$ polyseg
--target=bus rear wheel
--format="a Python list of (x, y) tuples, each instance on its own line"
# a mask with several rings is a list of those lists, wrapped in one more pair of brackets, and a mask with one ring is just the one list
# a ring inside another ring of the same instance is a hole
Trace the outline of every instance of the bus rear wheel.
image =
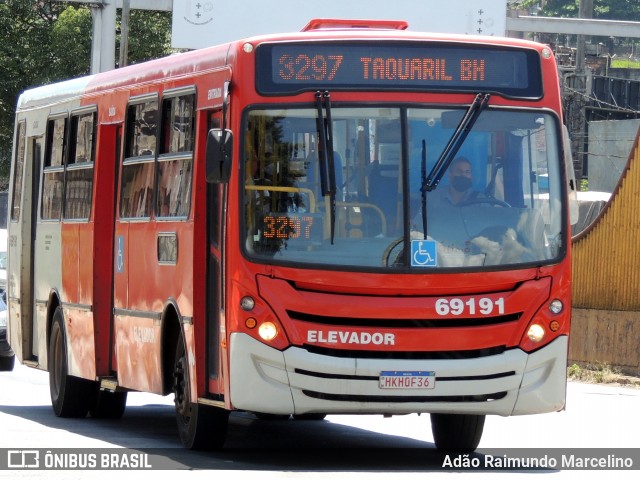
[(62, 308), (58, 307), (54, 314), (49, 341), (48, 362), (50, 393), (53, 410), (58, 417), (78, 418), (85, 417), (89, 409), (92, 396), (92, 390), (95, 382), (68, 375), (67, 345)]
[(188, 361), (185, 352), (184, 343), (181, 338), (177, 345), (173, 373), (173, 389), (178, 431), (182, 442), (185, 447), (195, 450), (212, 450), (222, 448), (226, 437), (229, 412), (223, 409), (195, 402), (191, 399), (191, 385), (189, 377)]
[(473, 452), (477, 447), (481, 438), (485, 421), (485, 415), (457, 414), (447, 414), (431, 413), (431, 421), (432, 431), (436, 447), (440, 450), (445, 451), (454, 451)]
[(12, 355), (7, 357), (1, 356), (0, 357), (0, 371), (8, 371), (6, 372), (12, 371), (15, 365), (15, 355)]

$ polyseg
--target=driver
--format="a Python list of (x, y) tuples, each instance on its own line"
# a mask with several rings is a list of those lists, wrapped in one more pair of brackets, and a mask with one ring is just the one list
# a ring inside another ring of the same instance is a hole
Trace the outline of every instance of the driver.
[[(427, 204), (430, 212), (446, 212), (452, 207), (465, 206), (468, 202), (471, 203), (478, 198), (487, 198), (481, 192), (472, 189), (473, 180), (471, 163), (467, 157), (459, 156), (454, 159), (447, 170), (448, 186), (443, 184), (434, 190), (428, 193)], [(423, 231), (421, 208), (412, 219), (412, 230)]]
[(430, 195), (429, 200), (432, 206), (436, 206), (441, 202), (445, 202), (451, 205), (457, 205), (479, 197), (480, 192), (471, 189), (473, 181), (471, 163), (466, 157), (460, 156), (453, 160), (448, 170), (448, 188), (435, 189)]

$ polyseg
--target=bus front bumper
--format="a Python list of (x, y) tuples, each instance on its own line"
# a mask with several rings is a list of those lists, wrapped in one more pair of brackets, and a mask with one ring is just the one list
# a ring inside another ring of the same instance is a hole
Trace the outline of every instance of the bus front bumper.
[[(542, 413), (561, 410), (564, 406), (566, 394), (566, 373), (568, 337), (560, 337), (537, 351), (529, 354), (515, 347), (498, 355), (469, 359), (443, 360), (412, 360), (333, 357), (310, 352), (299, 347), (291, 347), (283, 351), (276, 350), (243, 333), (233, 333), (230, 340), (230, 397), (233, 408), (246, 411), (275, 414), (294, 414), (315, 413), (338, 414), (366, 413), (373, 414), (442, 413), (489, 414), (506, 416)], [(435, 371), (435, 389), (398, 389), (380, 388), (378, 379), (382, 371), (414, 372)]]

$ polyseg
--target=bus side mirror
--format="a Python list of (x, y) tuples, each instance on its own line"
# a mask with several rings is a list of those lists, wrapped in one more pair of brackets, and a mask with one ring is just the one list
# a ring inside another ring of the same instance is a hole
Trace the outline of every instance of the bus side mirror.
[(567, 187), (568, 191), (569, 208), (570, 224), (573, 225), (577, 224), (579, 220), (579, 206), (577, 193), (578, 189), (575, 174), (570, 145), (570, 139), (567, 127), (563, 124), (563, 134), (564, 150), (567, 173), (568, 183)]
[(233, 136), (231, 130), (224, 130), (216, 128), (209, 131), (207, 136), (205, 157), (206, 159), (206, 181), (209, 183), (227, 183), (230, 177), (232, 152)]

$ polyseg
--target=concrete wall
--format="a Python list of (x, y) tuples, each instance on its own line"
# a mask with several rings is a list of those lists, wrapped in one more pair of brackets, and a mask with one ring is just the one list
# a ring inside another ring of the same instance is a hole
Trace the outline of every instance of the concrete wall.
[(589, 191), (613, 192), (618, 182), (627, 162), (637, 134), (640, 127), (640, 119), (625, 120), (593, 121), (588, 123), (588, 150), (589, 154), (588, 167)]

